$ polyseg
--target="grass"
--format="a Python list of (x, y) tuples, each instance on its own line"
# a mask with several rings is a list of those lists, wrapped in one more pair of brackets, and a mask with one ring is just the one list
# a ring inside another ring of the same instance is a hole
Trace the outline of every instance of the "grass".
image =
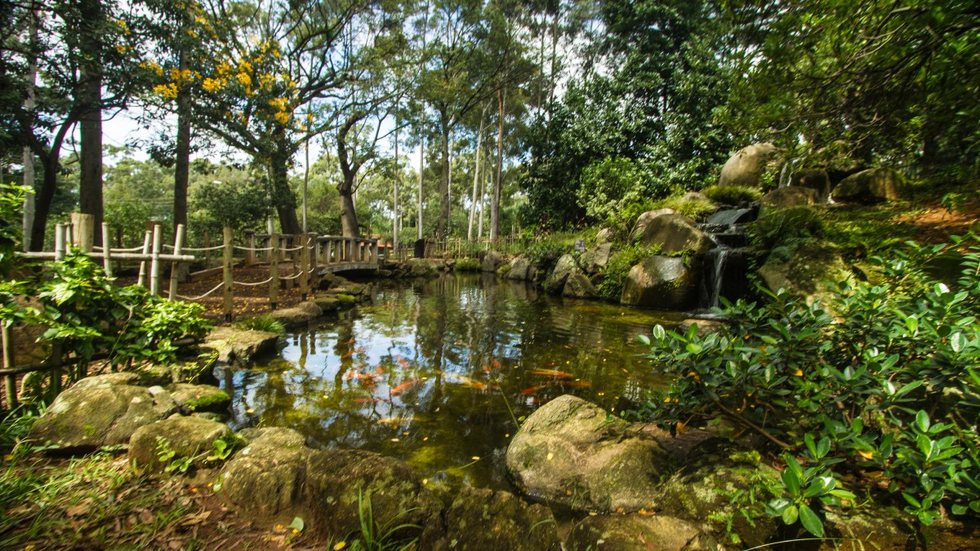
[(686, 199), (679, 195), (675, 195), (659, 202), (654, 205), (658, 208), (670, 208), (679, 213), (695, 220), (698, 220), (717, 210), (717, 206), (713, 201), (702, 199)]
[(479, 259), (470, 257), (465, 257), (456, 261), (455, 266), (455, 271), (466, 272), (479, 272), (482, 268)]
[(269, 315), (262, 315), (248, 318), (235, 322), (234, 326), (239, 329), (246, 330), (255, 330), (276, 333), (282, 335), (286, 332), (285, 326), (278, 320)]
[(701, 190), (701, 193), (714, 202), (723, 205), (738, 205), (759, 200), (762, 196), (762, 192), (757, 188), (745, 186), (730, 186), (712, 185)]
[[(358, 505), (359, 533), (352, 534), (348, 539), (351, 541), (340, 541), (332, 545), (328, 545), (326, 549), (348, 549), (352, 551), (384, 551), (416, 549), (418, 538), (405, 538), (401, 536), (406, 530), (417, 531), (421, 530), (421, 526), (407, 523), (396, 524), (397, 518), (393, 519), (387, 523), (379, 525), (374, 517), (370, 491), (366, 495), (359, 488), (358, 495)], [(409, 513), (410, 509), (399, 516)]]

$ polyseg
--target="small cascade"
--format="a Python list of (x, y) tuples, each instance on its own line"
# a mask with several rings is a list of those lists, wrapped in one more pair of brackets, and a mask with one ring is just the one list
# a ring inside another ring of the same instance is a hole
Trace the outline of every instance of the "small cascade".
[(721, 296), (733, 301), (748, 295), (749, 289), (747, 278), (748, 262), (747, 246), (748, 240), (745, 230), (745, 224), (754, 220), (757, 215), (757, 208), (739, 208), (721, 210), (709, 217), (701, 226), (716, 245), (705, 254), (699, 293), (699, 308), (708, 309), (719, 306)]

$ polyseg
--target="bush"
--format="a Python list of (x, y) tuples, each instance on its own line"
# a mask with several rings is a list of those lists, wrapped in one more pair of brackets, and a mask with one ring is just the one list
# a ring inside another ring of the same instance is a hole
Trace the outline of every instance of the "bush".
[(747, 230), (751, 244), (764, 249), (772, 249), (794, 239), (810, 237), (815, 238), (823, 237), (825, 230), (825, 226), (817, 211), (808, 207), (793, 207), (785, 209), (765, 210), (757, 220), (749, 225)]
[(286, 330), (284, 325), (278, 320), (269, 315), (260, 315), (236, 321), (234, 325), (236, 328), (244, 330), (253, 330), (262, 331), (280, 334), (285, 334)]
[(605, 299), (618, 302), (621, 296), (630, 269), (647, 257), (660, 253), (658, 246), (648, 246), (637, 244), (630, 244), (612, 254), (607, 264), (601, 272), (601, 280), (596, 286), (597, 295)]
[(980, 440), (976, 431), (980, 410), (980, 251), (975, 235), (956, 244), (963, 254), (962, 273), (955, 290), (929, 279), (919, 267), (951, 246), (914, 247), (883, 264), (884, 284), (839, 283), (839, 296), (830, 304), (837, 317), (833, 318), (817, 304), (809, 305), (783, 294), (770, 294), (768, 304), (739, 302), (726, 308), (731, 324), (714, 333), (699, 335), (695, 325), (685, 335), (654, 327), (650, 358), (675, 380), (667, 391), (652, 393), (638, 415), (674, 432), (686, 425), (704, 425), (718, 416), (762, 436), (773, 448), (781, 451), (784, 464), (783, 495), (769, 503), (769, 513), (780, 516), (787, 525), (799, 522), (812, 534), (822, 537), (821, 509), (854, 504), (854, 493), (843, 488), (844, 473), (860, 492), (877, 493), (882, 479), (887, 486), (887, 498), (900, 504), (923, 523), (930, 524), (942, 508), (956, 515), (980, 515)]
[(656, 208), (670, 208), (678, 213), (689, 217), (696, 220), (701, 218), (717, 210), (717, 206), (709, 200), (694, 198), (690, 198), (686, 199), (682, 196), (673, 196), (656, 204)]
[(456, 261), (455, 268), (456, 271), (467, 272), (477, 272), (481, 271), (482, 267), (479, 259), (467, 257), (466, 258), (462, 258)]
[(608, 157), (591, 164), (583, 170), (577, 194), (579, 204), (584, 207), (588, 216), (597, 222), (615, 225), (620, 221), (620, 215), (626, 206), (639, 203), (651, 197), (661, 197), (666, 194), (667, 188), (654, 189), (653, 178), (642, 162), (627, 158), (618, 157), (614, 158)]
[(701, 193), (716, 203), (724, 205), (738, 205), (759, 200), (762, 196), (761, 191), (755, 188), (746, 186), (728, 186), (714, 185), (702, 189)]

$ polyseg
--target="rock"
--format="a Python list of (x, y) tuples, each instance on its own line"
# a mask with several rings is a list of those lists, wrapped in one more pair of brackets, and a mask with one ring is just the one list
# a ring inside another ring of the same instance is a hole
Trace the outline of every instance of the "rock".
[(789, 187), (800, 187), (812, 189), (817, 193), (817, 201), (824, 204), (830, 196), (832, 185), (830, 177), (827, 170), (819, 168), (812, 168), (810, 169), (803, 169), (794, 173), (790, 176)]
[(314, 297), (313, 301), (320, 309), (323, 314), (340, 310), (343, 306), (340, 300), (335, 295), (319, 294)]
[(791, 294), (805, 298), (808, 303), (818, 300), (826, 306), (836, 292), (836, 282), (854, 277), (845, 263), (839, 251), (832, 245), (817, 241), (807, 241), (788, 248), (782, 247), (773, 250), (757, 273), (770, 290), (784, 289)]
[(345, 278), (332, 273), (327, 272), (322, 274), (319, 281), (319, 288), (322, 290), (328, 290), (350, 282)]
[(697, 526), (681, 519), (660, 515), (652, 516), (633, 514), (631, 515), (599, 516), (589, 516), (574, 526), (566, 541), (565, 549), (569, 551), (646, 551), (652, 549), (660, 551), (713, 551), (719, 548), (713, 537), (701, 533)]
[(58, 446), (60, 450), (69, 453), (93, 451), (104, 446), (127, 444), (135, 431), (144, 425), (164, 419), (177, 411), (177, 406), (169, 394), (160, 387), (138, 387), (126, 383), (135, 380), (136, 375), (129, 373), (116, 373), (85, 378), (61, 393), (32, 427), (28, 438), (41, 442), (49, 441)]
[(239, 329), (229, 326), (221, 326), (212, 330), (201, 346), (218, 352), (218, 362), (246, 364), (251, 361), (257, 356), (274, 351), (280, 337), (277, 333), (254, 330)]
[(710, 319), (690, 318), (682, 321), (679, 325), (679, 331), (685, 333), (692, 325), (697, 327), (697, 331), (699, 335), (703, 335), (721, 330), (726, 324), (726, 322), (718, 319)]
[(370, 284), (352, 282), (347, 280), (330, 287), (330, 293), (335, 295), (338, 294), (345, 294), (358, 297), (370, 294), (372, 288)]
[(596, 243), (599, 244), (608, 243), (614, 241), (615, 236), (615, 232), (610, 228), (601, 228), (597, 234), (596, 239)]
[(826, 511), (824, 525), (828, 539), (813, 548), (822, 551), (829, 551), (839, 549), (873, 549), (885, 551), (904, 551), (910, 549), (934, 549), (946, 551), (971, 551), (977, 548), (977, 537), (973, 528), (943, 518), (929, 526), (924, 526), (890, 508), (875, 507), (870, 511), (844, 514), (840, 511)]
[(833, 190), (831, 196), (835, 202), (874, 203), (884, 201), (893, 201), (901, 198), (902, 177), (895, 171), (889, 168), (876, 168), (862, 171), (847, 177), (840, 181)]
[(562, 295), (566, 297), (577, 298), (592, 298), (596, 296), (596, 290), (588, 276), (580, 270), (577, 269), (568, 275), (567, 279), (563, 288)]
[(751, 208), (737, 208), (733, 209), (724, 209), (716, 212), (711, 215), (705, 220), (705, 224), (711, 226), (729, 226), (737, 224), (742, 224), (753, 221), (756, 216), (755, 210)]
[(694, 201), (701, 202), (712, 202), (706, 195), (696, 191), (688, 191), (681, 196), (681, 201), (686, 202), (690, 202)]
[(589, 275), (593, 275), (601, 271), (607, 265), (611, 255), (612, 243), (606, 242), (596, 245), (584, 253), (580, 259), (580, 264), (583, 270)]
[(573, 272), (578, 269), (575, 258), (569, 254), (564, 254), (558, 260), (552, 272), (547, 278), (543, 284), (545, 291), (551, 294), (559, 294), (563, 289), (568, 276)]
[(309, 457), (307, 471), (306, 504), (311, 511), (315, 529), (322, 534), (346, 534), (359, 528), (359, 504), (369, 502), (376, 526), (403, 527), (390, 536), (396, 540), (420, 535), (424, 525), (441, 530), (441, 502), (424, 487), (420, 476), (402, 462), (376, 453), (358, 450), (330, 450), (313, 452)]
[(675, 214), (675, 210), (668, 208), (661, 208), (642, 213), (637, 219), (629, 235), (629, 240), (633, 241), (637, 239), (645, 233), (647, 225), (655, 218), (664, 214)]
[(542, 406), (526, 420), (508, 446), (506, 457), (507, 467), (518, 489), (535, 499), (581, 511), (611, 512), (616, 511), (630, 512), (653, 507), (656, 484), (660, 475), (659, 464), (664, 452), (655, 441), (634, 433), (627, 422), (611, 415), (597, 406), (571, 395), (563, 395)]
[(419, 258), (414, 258), (406, 260), (406, 265), (408, 269), (408, 277), (429, 277), (433, 276), (437, 273), (435, 267), (430, 262), (425, 259)]
[(780, 150), (771, 143), (760, 143), (747, 146), (734, 154), (723, 166), (719, 180), (719, 185), (759, 187), (761, 178), (769, 162)]
[(487, 251), (483, 257), (481, 263), (482, 272), (495, 272), (500, 265), (505, 262), (504, 258), (498, 253), (494, 251)]
[(306, 447), (303, 436), (291, 429), (271, 427), (240, 432), (240, 436), (249, 441), (248, 445), (237, 453), (226, 463), (219, 476), (223, 496), (231, 503), (247, 514), (274, 516), (305, 513), (306, 509), (303, 498), (307, 469), (307, 460), (314, 451)]
[(509, 492), (463, 487), (443, 514), (446, 524), (445, 534), (439, 534), (435, 541), (429, 541), (431, 532), (422, 536), (421, 549), (444, 550), (479, 551), (496, 549), (514, 551), (559, 550), (560, 546), (555, 520), (552, 513), (548, 508), (538, 504), (529, 505)]
[(229, 395), (223, 390), (211, 385), (202, 385), (179, 383), (168, 388), (169, 392), (181, 411), (187, 414), (197, 412), (226, 412), (231, 400)]
[(156, 472), (163, 471), (167, 465), (159, 459), (160, 439), (164, 440), (168, 449), (176, 453), (171, 460), (183, 458), (197, 458), (198, 462), (204, 459), (197, 456), (208, 455), (213, 448), (214, 442), (220, 438), (229, 440), (235, 437), (228, 425), (201, 417), (176, 415), (169, 418), (145, 425), (136, 430), (130, 439), (128, 455), (131, 463), (138, 468)]
[(769, 192), (761, 198), (760, 202), (763, 208), (775, 208), (780, 209), (812, 205), (817, 203), (819, 199), (817, 191), (809, 188), (803, 187), (788, 186), (775, 189)]
[(322, 311), (313, 300), (300, 303), (293, 307), (274, 310), (269, 315), (282, 323), (287, 327), (296, 327), (306, 324), (322, 315)]
[(530, 260), (525, 255), (520, 255), (511, 260), (506, 276), (509, 279), (521, 281), (528, 279), (528, 273), (531, 266)]
[(729, 531), (737, 535), (745, 547), (759, 546), (770, 541), (777, 529), (777, 521), (762, 512), (752, 525), (741, 513), (742, 503), (733, 500), (733, 496), (753, 488), (756, 492), (755, 499), (764, 503), (773, 497), (782, 488), (778, 471), (761, 463), (758, 452), (743, 450), (734, 446), (727, 440), (717, 438), (706, 441), (692, 449), (684, 466), (661, 485), (656, 492), (657, 510), (694, 523), (701, 532), (708, 533), (723, 541)]
[(650, 246), (660, 246), (660, 251), (666, 254), (685, 252), (692, 252), (696, 254), (703, 254), (713, 247), (710, 237), (706, 234), (690, 219), (680, 214), (672, 213), (663, 213), (648, 220), (643, 230), (636, 237), (642, 244)]
[(681, 310), (691, 307), (696, 297), (696, 287), (692, 270), (686, 266), (683, 258), (655, 255), (632, 267), (627, 277), (620, 299), (621, 304), (671, 310)]

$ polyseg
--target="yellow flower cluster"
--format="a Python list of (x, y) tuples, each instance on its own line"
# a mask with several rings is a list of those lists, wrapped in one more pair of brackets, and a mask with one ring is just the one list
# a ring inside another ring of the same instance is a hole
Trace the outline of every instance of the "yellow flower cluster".
[(139, 64), (142, 69), (153, 71), (158, 77), (163, 77), (164, 71), (162, 67), (156, 63), (152, 61), (145, 61)]
[(173, 100), (177, 98), (178, 93), (178, 89), (176, 83), (170, 82), (172, 83), (160, 84), (153, 86), (153, 91), (167, 100)]

